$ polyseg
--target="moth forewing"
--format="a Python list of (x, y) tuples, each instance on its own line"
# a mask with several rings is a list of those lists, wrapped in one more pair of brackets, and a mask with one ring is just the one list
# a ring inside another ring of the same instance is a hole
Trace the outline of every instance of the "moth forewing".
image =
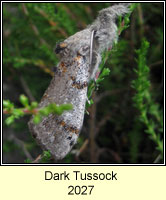
[(88, 57), (78, 54), (71, 60), (62, 59), (58, 66), (58, 72), (56, 72), (54, 77), (44, 95), (39, 105), (39, 108), (47, 105), (50, 103), (62, 104), (69, 103), (73, 105), (73, 109), (70, 111), (66, 111), (60, 116), (51, 113), (48, 117), (43, 118), (39, 124), (33, 124), (33, 117), (29, 123), (30, 130), (37, 141), (44, 149), (49, 150), (55, 160), (63, 159), (69, 152), (73, 146), (77, 141), (83, 122), (85, 109), (85, 105), (87, 96), (87, 90), (89, 75), (89, 62), (87, 61)]

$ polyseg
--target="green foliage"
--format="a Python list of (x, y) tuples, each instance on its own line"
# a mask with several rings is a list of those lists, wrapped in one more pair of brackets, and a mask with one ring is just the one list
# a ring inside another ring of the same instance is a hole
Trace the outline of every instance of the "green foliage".
[(18, 146), (11, 141), (8, 140), (7, 139), (3, 145), (3, 152), (8, 153), (10, 153), (14, 151), (14, 150), (18, 150), (19, 149), (20, 150)]
[(29, 163), (33, 162), (29, 159), (27, 159), (23, 161), (25, 162), (23, 163)]
[(52, 113), (55, 114), (60, 115), (65, 111), (71, 110), (73, 108), (71, 104), (65, 104), (57, 105), (54, 103), (49, 104), (49, 105), (39, 109), (37, 109), (38, 103), (36, 102), (32, 102), (30, 105), (28, 99), (25, 95), (20, 95), (20, 100), (21, 104), (25, 107), (19, 108), (15, 108), (14, 104), (12, 103), (8, 100), (3, 100), (3, 109), (4, 114), (9, 114), (10, 116), (6, 118), (5, 122), (6, 122), (7, 125), (13, 124), (14, 120), (24, 116), (25, 115), (29, 114), (34, 115), (34, 119), (33, 120), (35, 124), (39, 123), (42, 119), (42, 117), (47, 116)]
[[(98, 70), (98, 77), (94, 78), (97, 80), (91, 80), (88, 87), (88, 96), (87, 94), (88, 100), (86, 104), (86, 108), (87, 108), (93, 104), (93, 100), (91, 99), (93, 91), (97, 88), (99, 87), (99, 83), (103, 81), (105, 77), (109, 75), (110, 74), (110, 70), (109, 68), (105, 68), (105, 64), (107, 60), (115, 49), (117, 48), (117, 42), (116, 40), (113, 49), (110, 50), (112, 51), (105, 51), (102, 56), (102, 60)], [(130, 16), (132, 12), (137, 6), (136, 2), (135, 4), (134, 2), (130, 7), (131, 12), (125, 15), (123, 22), (122, 21), (122, 17), (120, 16), (118, 20), (118, 25), (119, 23), (118, 30), (118, 35), (120, 35), (122, 31), (128, 28), (129, 26), (130, 20)]]
[[(132, 87), (136, 90), (136, 94), (134, 95), (133, 100), (135, 107), (139, 110), (140, 114), (138, 118), (141, 122), (145, 124), (146, 127), (145, 132), (150, 135), (149, 136), (156, 144), (157, 145), (157, 149), (162, 155), (163, 153), (163, 142), (161, 138), (161, 134), (163, 129), (163, 120), (161, 116), (163, 115), (160, 109), (158, 104), (154, 103), (151, 93), (150, 89), (149, 72), (149, 68), (146, 64), (146, 59), (147, 51), (149, 47), (149, 42), (144, 39), (142, 41), (141, 48), (137, 50), (136, 51), (138, 57), (137, 62), (138, 68), (134, 70), (137, 75), (137, 79), (132, 82)], [(152, 117), (149, 120), (148, 114)]]
[(3, 100), (3, 109), (4, 113), (9, 114), (10, 112), (10, 116), (6, 118), (6, 119), (5, 121), (7, 125), (9, 125), (13, 123), (15, 119), (17, 119), (23, 116), (24, 114), (23, 110), (19, 108), (15, 108), (13, 103), (12, 103), (8, 100)]
[(51, 156), (50, 152), (48, 151), (43, 151), (41, 162), (42, 163), (46, 163), (50, 162)]
[(97, 72), (99, 76), (95, 78), (97, 79), (95, 80), (91, 80), (88, 87), (87, 98), (88, 96), (88, 101), (86, 103), (86, 108), (87, 108), (93, 104), (93, 100), (91, 99), (92, 95), (92, 93), (93, 93), (95, 89), (99, 87), (99, 83), (103, 81), (105, 77), (109, 75), (110, 71), (110, 69), (108, 68), (104, 68), (105, 63), (108, 58), (110, 54), (110, 52), (104, 52), (102, 57), (102, 61), (99, 67), (98, 72)]
[(39, 112), (35, 114), (34, 119), (34, 123), (36, 123), (36, 124), (40, 122), (43, 116), (47, 116), (52, 113), (58, 115), (60, 115), (65, 111), (71, 110), (73, 108), (71, 104), (65, 104), (57, 105), (54, 103), (50, 104), (49, 105), (42, 108), (37, 111)]
[(132, 3), (130, 7), (130, 12), (125, 15), (123, 20), (121, 16), (119, 18), (118, 25), (119, 23), (118, 33), (121, 34), (121, 32), (128, 28), (130, 24), (130, 16), (131, 14), (134, 10), (139, 4), (137, 3)]
[[(35, 162), (39, 163), (50, 163), (51, 157), (51, 155), (49, 151), (43, 151), (42, 155), (40, 155), (39, 159)], [(29, 159), (24, 160), (24, 163), (33, 163), (33, 161), (28, 158)]]

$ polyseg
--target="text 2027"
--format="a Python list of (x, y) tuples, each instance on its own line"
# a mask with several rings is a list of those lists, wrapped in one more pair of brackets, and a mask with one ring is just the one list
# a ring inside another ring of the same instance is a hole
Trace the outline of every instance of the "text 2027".
[(94, 185), (84, 186), (86, 185), (81, 186), (77, 185), (75, 186), (72, 185), (68, 186), (69, 191), (68, 194), (69, 195), (91, 195), (92, 193), (92, 191), (94, 187)]

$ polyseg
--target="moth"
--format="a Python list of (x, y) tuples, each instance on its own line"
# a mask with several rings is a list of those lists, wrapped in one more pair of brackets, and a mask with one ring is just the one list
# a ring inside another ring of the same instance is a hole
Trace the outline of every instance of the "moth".
[(29, 123), (29, 128), (33, 136), (43, 149), (49, 150), (55, 160), (61, 160), (70, 152), (72, 148), (77, 142), (83, 123), (85, 109), (85, 105), (87, 98), (87, 91), (89, 80), (94, 79), (101, 60), (101, 55), (104, 50), (108, 50), (118, 38), (116, 20), (118, 16), (123, 15), (130, 12), (128, 3), (122, 3), (101, 10), (96, 20), (89, 26), (85, 29), (73, 35), (56, 45), (55, 52), (60, 57), (60, 61), (57, 67), (55, 74), (43, 96), (39, 104), (39, 108), (44, 107), (51, 103), (62, 104), (69, 103), (73, 105), (73, 109), (69, 111), (65, 111), (62, 115), (58, 116), (54, 114), (50, 114), (48, 117), (44, 117), (39, 124), (33, 124), (33, 115)]

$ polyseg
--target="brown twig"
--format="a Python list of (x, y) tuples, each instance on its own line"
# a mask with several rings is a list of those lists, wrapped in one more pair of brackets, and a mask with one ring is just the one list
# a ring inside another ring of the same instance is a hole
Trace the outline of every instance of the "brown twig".
[(54, 76), (54, 72), (48, 68), (42, 60), (38, 60), (34, 62), (35, 65), (41, 69), (46, 73), (51, 74), (49, 75)]
[(138, 13), (140, 28), (140, 38), (142, 38), (144, 34), (144, 22), (142, 8), (140, 3), (137, 8), (138, 9)]
[(111, 95), (112, 91), (106, 91), (102, 93), (96, 97), (95, 102), (98, 103), (104, 98)]
[(161, 154), (159, 154), (156, 159), (155, 159), (153, 163), (159, 163), (159, 162), (161, 159)]
[(130, 56), (132, 55), (132, 58), (131, 58), (133, 61), (133, 56), (132, 52), (134, 52), (136, 37), (136, 33), (135, 35), (136, 31), (136, 26), (135, 28), (136, 24), (136, 15), (134, 11), (133, 16), (131, 19), (130, 30), (131, 39), (130, 40), (130, 47), (131, 45), (130, 51), (130, 53), (131, 51)]
[(33, 160), (33, 158), (27, 149), (25, 143), (21, 140), (17, 138), (14, 134), (11, 134), (10, 137), (11, 140), (15, 142), (15, 144), (16, 144), (21, 148), (28, 159)]
[(58, 31), (62, 34), (61, 35), (65, 37), (65, 38), (69, 36), (68, 35), (67, 32), (63, 31), (65, 30), (58, 26), (58, 23), (53, 21), (54, 20), (49, 19), (49, 16), (41, 9), (37, 7), (35, 7), (35, 10), (46, 19), (51, 26), (54, 27), (56, 26)]
[(110, 114), (108, 114), (104, 117), (103, 117), (96, 127), (95, 134), (96, 132), (96, 137), (97, 135), (100, 131), (101, 127), (105, 125), (106, 123), (110, 118)]
[(93, 100), (94, 100), (94, 104), (91, 107), (90, 122), (90, 129), (89, 133), (90, 132), (89, 136), (90, 140), (90, 159), (91, 163), (96, 163), (96, 157), (95, 153), (96, 151), (95, 147), (96, 149), (95, 138), (95, 133), (96, 117), (96, 104), (95, 100), (96, 96), (95, 91), (92, 96)]
[(121, 93), (126, 90), (126, 88), (122, 89), (123, 88), (119, 89), (118, 89), (110, 91), (106, 91), (97, 96), (96, 97), (95, 101), (97, 102), (95, 103), (98, 103), (104, 98), (108, 96), (114, 95), (120, 93)]
[(20, 76), (20, 81), (22, 86), (24, 90), (31, 102), (34, 101), (36, 101), (29, 88), (26, 82), (22, 76)]
[[(27, 114), (36, 114), (38, 111), (38, 109), (28, 110), (27, 108), (23, 109), (25, 108), (22, 109), (20, 110)], [(4, 109), (3, 112), (3, 114), (12, 114), (12, 110), (13, 112), (12, 108), (11, 110)]]
[(100, 148), (98, 151), (98, 157), (103, 154), (104, 154), (105, 156), (106, 152), (110, 155), (112, 156), (113, 160), (115, 160), (116, 163), (122, 163), (122, 160), (119, 154), (116, 152), (107, 148)]
[[(41, 37), (39, 31), (37, 27), (32, 21), (33, 20), (29, 19), (30, 23), (30, 25), (35, 35), (39, 37), (40, 43), (43, 45), (45, 45), (49, 47), (48, 43)], [(22, 3), (22, 9), (24, 14), (28, 17), (30, 17), (29, 13), (25, 4), (26, 3)]]
[(89, 139), (86, 139), (81, 147), (76, 154), (76, 157), (78, 157), (84, 152), (86, 148), (89, 143)]
[(31, 162), (33, 163), (39, 163), (41, 161), (42, 157), (41, 153), (39, 156), (38, 155), (36, 159)]
[(49, 68), (48, 68), (44, 62), (42, 61), (44, 60), (38, 59), (39, 60), (34, 60), (22, 58), (18, 58), (17, 61), (18, 62), (25, 62), (29, 64), (32, 64), (38, 67), (43, 71), (48, 74), (51, 74), (49, 75), (54, 76), (54, 72)]
[(64, 5), (66, 4), (63, 5), (65, 10), (68, 14), (69, 15), (70, 15), (73, 20), (77, 22), (75, 23), (79, 23), (80, 24), (82, 28), (84, 28), (88, 25), (83, 21), (81, 19), (77, 20), (78, 16), (77, 16), (66, 6)]
[(149, 67), (153, 67), (157, 65), (163, 64), (163, 60), (158, 60), (160, 61), (156, 61), (156, 62), (149, 65)]

